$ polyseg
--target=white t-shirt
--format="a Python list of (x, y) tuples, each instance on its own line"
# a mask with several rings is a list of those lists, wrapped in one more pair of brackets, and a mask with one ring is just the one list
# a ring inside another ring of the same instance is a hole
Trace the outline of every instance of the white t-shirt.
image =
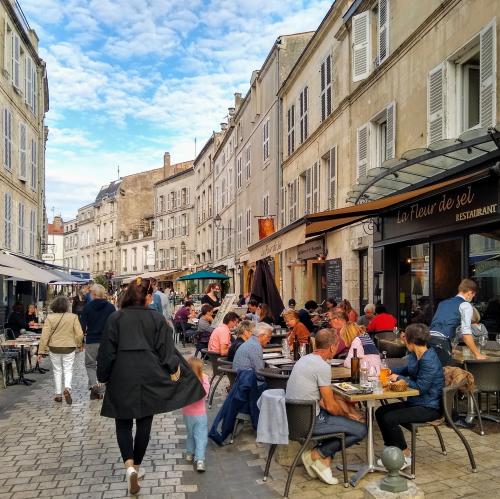
[(331, 385), (331, 366), (318, 355), (314, 354), (308, 354), (299, 359), (294, 367), (287, 383), (286, 394), (286, 399), (291, 400), (313, 400), (317, 401), (316, 414), (319, 414), (320, 406), (319, 408), (320, 392), (319, 387)]

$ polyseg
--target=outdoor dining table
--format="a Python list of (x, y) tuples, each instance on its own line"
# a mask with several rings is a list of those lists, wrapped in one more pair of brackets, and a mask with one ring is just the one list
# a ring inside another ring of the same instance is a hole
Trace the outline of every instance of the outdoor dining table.
[[(285, 367), (291, 370), (291, 369), (296, 362), (292, 359), (285, 359), (283, 356), (264, 359), (266, 366), (272, 368), (284, 369)], [(343, 380), (350, 379), (351, 375), (351, 370), (342, 366), (333, 366), (333, 364), (331, 368), (332, 374), (332, 380)]]
[(351, 486), (356, 486), (361, 479), (368, 473), (377, 471), (386, 472), (385, 468), (375, 466), (374, 445), (373, 418), (373, 412), (375, 405), (375, 401), (413, 397), (419, 395), (419, 391), (414, 389), (409, 389), (402, 392), (387, 391), (385, 390), (381, 393), (375, 393), (355, 395), (350, 395), (344, 391), (332, 385), (333, 392), (349, 402), (366, 402), (367, 410), (366, 418), (368, 430), (366, 451), (367, 453), (367, 463), (360, 465), (349, 465), (347, 470), (355, 472), (350, 479)]
[(27, 372), (25, 360), (26, 356), (26, 352), (25, 347), (30, 348), (34, 346), (38, 347), (40, 341), (36, 340), (30, 340), (24, 339), (20, 340), (19, 338), (15, 340), (6, 340), (0, 344), (2, 347), (13, 348), (20, 348), (21, 353), (21, 357), (19, 377), (16, 384), (23, 384), (27, 386), (31, 385), (36, 380), (25, 378), (24, 374)]

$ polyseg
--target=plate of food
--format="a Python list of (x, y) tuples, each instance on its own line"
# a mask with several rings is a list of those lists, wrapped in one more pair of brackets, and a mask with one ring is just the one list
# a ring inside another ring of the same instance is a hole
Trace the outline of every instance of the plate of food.
[(264, 359), (281, 358), (282, 356), (283, 355), (277, 352), (273, 352), (275, 353), (269, 352), (271, 353), (264, 353), (263, 356)]
[(350, 395), (361, 394), (365, 394), (372, 393), (372, 389), (370, 388), (364, 388), (359, 385), (346, 382), (340, 382), (338, 383), (334, 383), (333, 386)]
[(332, 359), (329, 361), (331, 365), (336, 367), (341, 366), (344, 364), (344, 359)]

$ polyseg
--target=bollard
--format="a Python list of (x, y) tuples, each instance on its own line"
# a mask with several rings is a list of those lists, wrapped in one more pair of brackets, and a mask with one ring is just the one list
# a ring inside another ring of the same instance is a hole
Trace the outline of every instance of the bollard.
[(407, 480), (398, 473), (405, 462), (403, 453), (398, 447), (388, 447), (383, 451), (382, 458), (382, 462), (389, 473), (380, 481), (380, 489), (386, 491), (394, 493), (404, 492), (408, 490)]

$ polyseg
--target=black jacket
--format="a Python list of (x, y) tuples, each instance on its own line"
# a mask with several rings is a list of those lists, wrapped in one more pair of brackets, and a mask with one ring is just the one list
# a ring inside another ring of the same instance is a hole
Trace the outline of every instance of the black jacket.
[(100, 343), (103, 331), (109, 316), (115, 311), (115, 307), (108, 301), (104, 299), (95, 299), (85, 305), (81, 318), (82, 328), (86, 336), (85, 341), (87, 344), (96, 343)]
[(16, 338), (20, 335), (20, 329), (27, 329), (28, 327), (25, 316), (23, 314), (16, 312), (12, 312), (8, 319), (7, 327), (12, 330)]
[(300, 320), (306, 327), (311, 333), (315, 331), (315, 329), (314, 325), (311, 320), (310, 315), (308, 311), (304, 309), (300, 309), (298, 312)]
[[(171, 328), (162, 315), (150, 309), (139, 306), (132, 306), (113, 313), (108, 320), (102, 338), (97, 360), (97, 376), (99, 381), (107, 383), (105, 395), (101, 412), (102, 416), (120, 419), (135, 419), (176, 410), (199, 400), (205, 397), (205, 390), (192, 370), (179, 352), (175, 349)], [(170, 375), (176, 372), (180, 364), (181, 370), (180, 378), (177, 382), (170, 380)]]

